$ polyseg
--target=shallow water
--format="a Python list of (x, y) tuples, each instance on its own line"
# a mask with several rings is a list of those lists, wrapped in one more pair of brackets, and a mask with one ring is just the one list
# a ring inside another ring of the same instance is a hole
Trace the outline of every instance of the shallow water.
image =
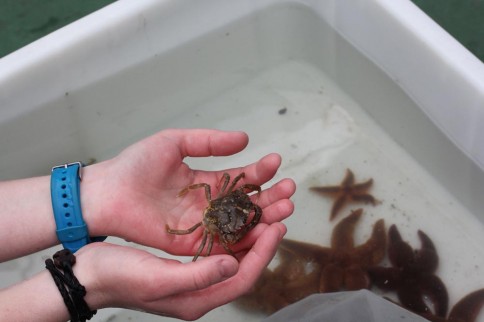
[[(208, 127), (246, 131), (251, 139), (248, 149), (238, 155), (226, 158), (191, 159), (188, 163), (193, 167), (207, 169), (234, 167), (255, 161), (267, 153), (278, 152), (283, 156), (283, 164), (274, 181), (287, 177), (293, 178), (298, 184), (298, 189), (294, 197), (296, 208), (294, 215), (284, 222), (288, 225), (288, 233), (285, 237), (328, 246), (333, 226), (352, 209), (363, 207), (364, 213), (356, 229), (355, 235), (356, 243), (361, 243), (369, 237), (373, 223), (380, 218), (385, 218), (386, 227), (396, 223), (404, 240), (409, 241), (414, 248), (420, 248), (416, 230), (422, 229), (435, 243), (440, 259), (437, 274), (447, 286), (450, 300), (449, 308), (462, 297), (475, 289), (484, 287), (484, 250), (479, 246), (484, 244), (484, 228), (480, 221), (464, 207), (443, 187), (410, 155), (403, 149), (350, 97), (320, 70), (309, 64), (293, 61), (261, 73), (256, 77), (215, 98), (197, 106), (170, 122), (169, 126), (180, 127)], [(353, 169), (358, 183), (373, 177), (374, 183), (371, 193), (382, 203), (376, 206), (355, 204), (347, 206), (333, 222), (329, 222), (329, 213), (332, 201), (310, 192), (307, 188), (317, 185), (330, 185), (340, 183), (347, 167)], [(251, 320), (231, 305), (227, 305), (208, 314), (201, 321), (228, 318), (233, 321)], [(255, 320), (259, 320), (261, 316), (250, 316)]]
[[(462, 296), (476, 289), (484, 287), (484, 228), (481, 222), (432, 177), (422, 166), (387, 134), (368, 113), (331, 80), (324, 72), (312, 65), (294, 60), (266, 70), (215, 97), (200, 102), (167, 119), (162, 119), (158, 127), (204, 127), (247, 131), (251, 142), (245, 151), (235, 156), (220, 158), (188, 159), (188, 163), (193, 167), (205, 169), (220, 169), (239, 166), (255, 161), (267, 153), (278, 152), (284, 157), (282, 167), (273, 182), (289, 176), (297, 182), (298, 189), (293, 199), (296, 206), (295, 214), (286, 221), (289, 233), (285, 237), (328, 246), (333, 226), (352, 209), (363, 207), (364, 213), (356, 229), (356, 245), (369, 238), (373, 223), (380, 218), (385, 218), (386, 227), (396, 223), (404, 240), (408, 240), (415, 249), (420, 247), (416, 230), (421, 229), (432, 239), (437, 248), (440, 260), (437, 272), (448, 288), (451, 308)], [(382, 202), (376, 206), (355, 204), (345, 207), (333, 222), (328, 221), (332, 200), (310, 192), (310, 186), (339, 184), (348, 168), (353, 169), (357, 183), (373, 177), (374, 183), (371, 193)], [(39, 271), (40, 264), (52, 251), (48, 250), (27, 259), (0, 264), (0, 281), (11, 283)], [(208, 313), (200, 321), (226, 320), (237, 321), (260, 320), (261, 315), (245, 314), (230, 304)], [(165, 320), (159, 317), (128, 311), (117, 313), (103, 310), (94, 321)], [(155, 100), (149, 100), (142, 115), (150, 119), (150, 109), (160, 109)], [(105, 155), (95, 155), (99, 159), (110, 157), (112, 150)], [(30, 266), (31, 260), (40, 263)], [(479, 321), (484, 321), (482, 313)]]

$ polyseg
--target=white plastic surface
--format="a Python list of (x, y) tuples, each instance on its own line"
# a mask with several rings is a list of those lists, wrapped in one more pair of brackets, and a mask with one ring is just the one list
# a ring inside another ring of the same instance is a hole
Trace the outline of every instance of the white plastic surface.
[(484, 122), (484, 65), (408, 0), (383, 0), (361, 1), (346, 0), (330, 1), (298, 0), (290, 1), (264, 0), (260, 1), (226, 1), (214, 0), (201, 2), (141, 0), (137, 1), (119, 1), (36, 42), (0, 60), (0, 120), (8, 120), (19, 113), (31, 111), (35, 106), (30, 102), (43, 103), (65, 92), (88, 84), (147, 59), (153, 55), (159, 55), (228, 23), (272, 5), (284, 3), (300, 3), (306, 5), (353, 45), (378, 65), (415, 100), (430, 117), (451, 139), (483, 168), (484, 164), (484, 127), (478, 126)]
[(316, 322), (326, 321), (337, 322), (396, 322), (401, 321), (426, 322), (427, 320), (400, 307), (382, 298), (367, 290), (359, 290), (361, 291), (320, 294), (312, 295), (275, 313), (269, 317), (263, 320), (263, 322), (280, 322), (293, 321)]
[[(479, 220), (484, 220), (483, 129), (478, 126), (483, 120), (484, 67), (479, 61), (407, 0), (373, 1), (260, 0), (256, 1), (121, 0), (0, 60), (0, 180), (50, 173), (50, 166), (70, 161), (104, 160), (140, 138), (166, 127), (210, 127), (244, 130), (250, 134), (251, 142), (245, 153), (231, 158), (190, 161), (192, 166), (203, 168), (240, 166), (272, 151), (281, 153), (284, 160), (279, 177), (292, 176), (299, 185), (295, 198), (296, 212), (287, 222), (290, 237), (325, 244), (333, 227), (319, 217), (322, 207), (329, 207), (327, 200), (315, 200), (305, 192), (310, 185), (338, 182), (346, 167), (351, 167), (357, 174), (373, 176), (377, 184), (374, 191), (383, 201), (381, 206), (368, 209), (358, 239), (363, 240), (375, 218), (384, 217), (389, 224), (396, 222), (403, 226), (402, 235), (417, 248), (416, 229), (424, 229), (438, 246), (441, 263), (439, 272), (451, 289), (451, 305), (479, 284), (483, 286), (484, 230)], [(0, 282), (4, 286), (33, 274), (42, 268), (43, 253), (21, 260), (0, 264)], [(261, 320), (240, 312), (229, 305), (208, 314), (203, 320)], [(102, 311), (96, 321), (163, 320), (146, 314), (128, 311), (118, 314)]]

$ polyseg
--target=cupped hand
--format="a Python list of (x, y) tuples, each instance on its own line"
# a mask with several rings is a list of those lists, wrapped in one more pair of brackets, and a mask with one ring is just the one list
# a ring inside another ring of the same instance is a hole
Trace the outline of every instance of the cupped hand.
[[(82, 186), (87, 192), (81, 191), (83, 210), (91, 235), (111, 235), (121, 237), (127, 240), (162, 249), (168, 252), (181, 255), (193, 255), (200, 244), (202, 232), (202, 227), (189, 235), (177, 236), (168, 234), (165, 228), (166, 224), (175, 229), (186, 229), (201, 221), (203, 210), (207, 205), (204, 189), (193, 191), (183, 197), (177, 196), (180, 191), (188, 185), (196, 183), (208, 183), (212, 188), (213, 197), (217, 192), (217, 187), (224, 172), (228, 172), (232, 179), (243, 171), (246, 176), (238, 184), (248, 183), (262, 185), (273, 178), (282, 161), (278, 154), (269, 154), (258, 161), (243, 167), (218, 171), (204, 171), (191, 169), (183, 160), (188, 157), (228, 156), (242, 151), (249, 142), (246, 133), (201, 129), (192, 130), (180, 129), (162, 131), (131, 146), (113, 159), (85, 168)], [(295, 191), (294, 181), (285, 178), (262, 192), (257, 203), (263, 210), (261, 222), (268, 224), (283, 220), (293, 212), (293, 204), (289, 199)], [(263, 228), (258, 226), (237, 245), (238, 249), (249, 248), (260, 235)], [(223, 252), (220, 247), (214, 246), (214, 253)]]
[(87, 289), (86, 301), (93, 310), (108, 307), (121, 307), (135, 309), (161, 315), (191, 320), (197, 319), (212, 309), (231, 301), (248, 291), (275, 254), (278, 244), (286, 232), (286, 227), (281, 223), (275, 223), (270, 225), (264, 224), (259, 225), (262, 232), (252, 248), (244, 254), (240, 254), (239, 261), (228, 255), (215, 255), (201, 259), (196, 262), (182, 263), (157, 257), (145, 251), (129, 247), (113, 245), (108, 243), (93, 243), (83, 248), (76, 254), (77, 263), (74, 267), (76, 276)]

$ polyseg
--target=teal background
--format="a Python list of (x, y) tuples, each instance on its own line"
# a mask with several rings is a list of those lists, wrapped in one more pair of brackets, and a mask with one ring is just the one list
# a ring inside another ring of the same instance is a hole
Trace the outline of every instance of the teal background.
[(412, 0), (416, 5), (470, 51), (482, 61), (484, 62), (484, 0)]
[[(53, 31), (66, 25), (115, 1), (111, 0), (0, 0), (0, 58)], [(460, 42), (482, 61), (484, 61), (484, 0), (411, 0)]]
[(0, 0), (0, 58), (48, 34), (115, 1), (111, 0)]

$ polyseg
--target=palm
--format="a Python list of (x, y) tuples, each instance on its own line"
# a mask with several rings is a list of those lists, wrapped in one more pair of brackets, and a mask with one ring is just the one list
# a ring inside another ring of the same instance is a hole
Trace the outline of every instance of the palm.
[[(184, 157), (190, 154), (198, 154), (188, 151), (187, 147), (181, 146), (179, 142), (161, 137), (152, 137), (124, 151), (118, 158), (114, 159), (113, 172), (118, 174), (114, 184), (118, 187), (117, 194), (112, 197), (111, 202), (108, 206), (113, 213), (111, 218), (116, 218), (111, 222), (110, 233), (138, 243), (162, 249), (171, 253), (182, 255), (193, 255), (201, 242), (202, 229), (198, 229), (191, 234), (182, 236), (174, 236), (167, 233), (165, 228), (166, 224), (175, 229), (188, 229), (202, 220), (203, 211), (207, 206), (207, 201), (203, 189), (193, 191), (182, 197), (176, 195), (189, 184), (205, 182), (211, 186), (215, 197), (218, 184), (223, 172), (212, 172), (192, 170), (183, 162)], [(249, 173), (257, 171), (264, 173), (255, 184), (261, 184), (273, 177), (279, 162), (272, 162), (272, 164), (256, 170), (257, 164), (245, 166)], [(223, 155), (239, 150), (244, 144), (236, 145), (227, 151), (217, 152)], [(242, 169), (229, 170), (231, 176), (241, 173)], [(198, 155), (209, 155), (199, 151)], [(218, 154), (212, 148), (210, 153)]]

